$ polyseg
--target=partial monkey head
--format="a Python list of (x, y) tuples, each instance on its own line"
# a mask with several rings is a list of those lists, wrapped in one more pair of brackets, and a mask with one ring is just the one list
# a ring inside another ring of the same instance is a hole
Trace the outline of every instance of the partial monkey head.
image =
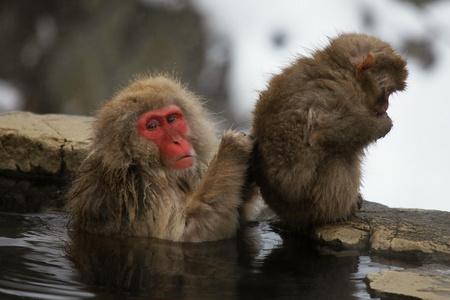
[(396, 91), (401, 91), (405, 89), (408, 72), (406, 68), (406, 61), (395, 52), (389, 44), (375, 37), (362, 34), (344, 34), (331, 41), (325, 52), (336, 58), (341, 65), (346, 68), (351, 68), (355, 77), (360, 83), (366, 93), (365, 100), (375, 116), (383, 116), (387, 111), (389, 104), (389, 96)]

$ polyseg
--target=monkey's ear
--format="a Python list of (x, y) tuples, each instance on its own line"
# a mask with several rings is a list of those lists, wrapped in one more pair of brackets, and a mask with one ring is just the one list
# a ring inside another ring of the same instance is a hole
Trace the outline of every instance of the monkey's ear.
[(356, 71), (356, 77), (357, 79), (361, 79), (362, 78), (365, 71), (370, 68), (374, 65), (374, 59), (373, 55), (369, 53), (357, 68)]

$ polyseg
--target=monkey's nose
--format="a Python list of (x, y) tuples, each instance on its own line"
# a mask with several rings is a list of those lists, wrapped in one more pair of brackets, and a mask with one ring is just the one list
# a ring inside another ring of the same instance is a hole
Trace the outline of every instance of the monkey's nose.
[(180, 145), (182, 142), (182, 137), (178, 136), (173, 136), (172, 139), (173, 143), (177, 145)]

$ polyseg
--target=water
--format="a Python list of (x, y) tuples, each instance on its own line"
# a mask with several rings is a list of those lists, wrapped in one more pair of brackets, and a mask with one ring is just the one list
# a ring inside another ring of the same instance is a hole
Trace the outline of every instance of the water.
[(241, 230), (237, 239), (197, 244), (169, 242), (155, 239), (137, 238), (117, 239), (85, 234), (73, 234), (66, 229), (67, 217), (64, 213), (53, 212), (45, 214), (0, 214), (0, 299), (33, 298), (53, 299), (106, 298), (173, 298), (208, 299), (371, 299), (363, 279), (367, 273), (396, 268), (374, 262), (369, 256), (350, 255), (321, 255), (311, 241), (286, 236), (266, 223), (255, 223)]

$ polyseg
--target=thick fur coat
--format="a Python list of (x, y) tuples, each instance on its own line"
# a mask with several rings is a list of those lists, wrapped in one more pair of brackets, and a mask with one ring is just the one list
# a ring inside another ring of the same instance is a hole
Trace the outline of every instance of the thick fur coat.
[(311, 225), (344, 220), (357, 210), (361, 200), (359, 193), (361, 177), (361, 162), (366, 146), (387, 134), (393, 125), (386, 112), (389, 94), (395, 91), (404, 89), (407, 76), (406, 63), (388, 44), (375, 37), (359, 34), (343, 34), (331, 41), (325, 49), (314, 52), (311, 57), (302, 57), (271, 80), (267, 89), (261, 93), (253, 114), (252, 135), (256, 140), (252, 171), (265, 202), (275, 211), (282, 220), (296, 228), (304, 228)]
[[(252, 141), (243, 134), (230, 131), (225, 133), (219, 146), (215, 134), (214, 124), (209, 119), (210, 115), (199, 98), (174, 80), (161, 76), (140, 78), (121, 91), (111, 100), (105, 103), (99, 112), (93, 125), (94, 133), (86, 158), (76, 178), (67, 194), (67, 209), (71, 217), (73, 226), (76, 230), (109, 235), (152, 237), (176, 241), (208, 241), (233, 237), (238, 227), (239, 209), (243, 204), (243, 193), (248, 159), (252, 146)], [(189, 126), (189, 131), (186, 136), (196, 153), (194, 165), (187, 170), (170, 169), (161, 157), (160, 149), (154, 142), (145, 138), (138, 133), (137, 123), (141, 115), (148, 111), (161, 109), (173, 105), (178, 106), (182, 111)]]

